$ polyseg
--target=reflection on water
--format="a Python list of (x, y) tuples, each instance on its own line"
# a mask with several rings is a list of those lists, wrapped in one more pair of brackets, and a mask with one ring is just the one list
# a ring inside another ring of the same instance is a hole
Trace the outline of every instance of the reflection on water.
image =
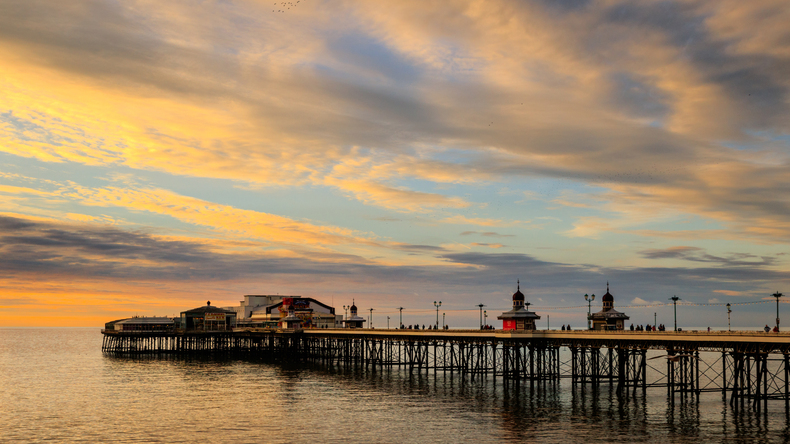
[(625, 442), (787, 442), (790, 419), (782, 401), (770, 401), (768, 409), (755, 410), (749, 402), (732, 409), (717, 393), (668, 398), (665, 388), (618, 393), (613, 386), (572, 386), (569, 380), (553, 382), (506, 381), (447, 373), (413, 373), (400, 369), (373, 369), (295, 364), (283, 365), (228, 359), (192, 358), (118, 358), (100, 354), (101, 337), (95, 329), (0, 329), (0, 426), (4, 440), (40, 441), (189, 442), (210, 440), (222, 442), (470, 442), (511, 440), (516, 441)]

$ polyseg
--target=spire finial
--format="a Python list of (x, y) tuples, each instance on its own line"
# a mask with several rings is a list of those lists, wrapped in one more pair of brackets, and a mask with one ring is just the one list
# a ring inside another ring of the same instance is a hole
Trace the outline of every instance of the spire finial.
[(517, 290), (520, 291), (520, 281), (521, 280), (517, 279)]
[(607, 280), (607, 292), (609, 292), (609, 283)]

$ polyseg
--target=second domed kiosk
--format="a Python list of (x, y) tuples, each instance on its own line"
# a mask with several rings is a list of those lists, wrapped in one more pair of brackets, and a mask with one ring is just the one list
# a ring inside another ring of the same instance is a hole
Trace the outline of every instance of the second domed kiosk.
[(613, 295), (609, 291), (609, 284), (607, 281), (607, 292), (602, 298), (602, 310), (591, 315), (593, 330), (624, 330), (624, 325), (626, 320), (630, 319), (630, 317), (623, 313), (613, 309), (614, 301)]
[(350, 308), (350, 318), (346, 319), (342, 321), (345, 325), (346, 328), (363, 328), (366, 321), (363, 317), (358, 316), (357, 307), (354, 300), (352, 298), (352, 304)]
[(513, 308), (497, 317), (499, 319), (503, 321), (503, 330), (536, 330), (535, 322), (541, 318), (535, 312), (528, 311), (529, 302), (525, 302), (525, 296), (520, 290), (520, 282), (517, 280), (517, 290), (513, 295)]

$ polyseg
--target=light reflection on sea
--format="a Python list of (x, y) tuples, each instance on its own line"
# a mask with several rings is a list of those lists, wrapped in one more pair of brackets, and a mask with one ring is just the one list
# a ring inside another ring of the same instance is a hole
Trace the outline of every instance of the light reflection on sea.
[(403, 370), (367, 370), (355, 368), (282, 365), (219, 359), (113, 358), (101, 354), (101, 335), (97, 328), (26, 329), (0, 328), (0, 441), (115, 442), (285, 442), (482, 442), (505, 441), (570, 442), (787, 442), (790, 421), (782, 401), (769, 401), (768, 411), (756, 411), (748, 404), (733, 411), (718, 393), (706, 393), (669, 402), (664, 388), (621, 396), (605, 384), (599, 389), (573, 387), (567, 379), (558, 384), (505, 383), (486, 378), (472, 380), (451, 374), (411, 374)]

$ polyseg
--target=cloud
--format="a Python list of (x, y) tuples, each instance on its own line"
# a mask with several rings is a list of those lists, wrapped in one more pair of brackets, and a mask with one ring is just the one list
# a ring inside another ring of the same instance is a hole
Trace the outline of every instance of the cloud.
[[(522, 227), (530, 225), (528, 221), (506, 221), (498, 219), (484, 218), (468, 217), (461, 215), (455, 215), (444, 218), (440, 222), (445, 223), (467, 225), (471, 225), (491, 227), (497, 226), (508, 227), (518, 226)], [(479, 233), (484, 236), (492, 236), (496, 237), (496, 234), (492, 232)], [(465, 231), (463, 235), (473, 234), (477, 232), (471, 231)]]
[(471, 205), (460, 198), (448, 197), (434, 193), (429, 193), (391, 187), (372, 181), (345, 180), (327, 179), (326, 183), (334, 186), (343, 191), (368, 204), (404, 212), (414, 212), (425, 211), (430, 208), (442, 207), (447, 208), (464, 208)]
[[(637, 305), (650, 300), (662, 300), (675, 289), (683, 288), (683, 300), (708, 301), (711, 293), (724, 287), (750, 294), (768, 294), (762, 290), (787, 281), (786, 272), (761, 269), (731, 268), (605, 268), (546, 261), (522, 254), (466, 252), (443, 253), (427, 247), (444, 263), (386, 265), (351, 256), (328, 252), (302, 257), (282, 255), (274, 251), (222, 249), (199, 238), (173, 238), (103, 225), (48, 222), (2, 216), (0, 220), (0, 265), (5, 272), (1, 282), (11, 303), (23, 304), (27, 296), (68, 292), (68, 288), (85, 288), (85, 294), (95, 294), (95, 304), (105, 304), (109, 295), (98, 295), (97, 288), (113, 289), (121, 279), (126, 290), (109, 290), (111, 294), (128, 293), (131, 287), (146, 293), (180, 294), (182, 299), (206, 286), (224, 294), (231, 289), (255, 288), (261, 282), (302, 293), (307, 289), (318, 294), (334, 293), (333, 286), (342, 282), (344, 294), (365, 294), (367, 298), (399, 299), (403, 303), (420, 304), (421, 298), (403, 295), (449, 292), (448, 304), (470, 305), (484, 294), (493, 301), (501, 295), (504, 307), (517, 279), (521, 280), (522, 291), (534, 300), (555, 301), (581, 296), (585, 293), (603, 293), (606, 281), (610, 281), (612, 294), (620, 300), (634, 300)], [(31, 286), (41, 276), (48, 276), (41, 285)], [(153, 302), (164, 296), (151, 296)], [(403, 246), (423, 250), (421, 246)]]
[[(279, 257), (274, 251), (264, 255), (259, 252), (238, 253), (229, 248), (224, 252), (218, 251), (217, 246), (200, 239), (175, 240), (165, 237), (108, 227), (27, 221), (8, 217), (0, 217), (0, 224), (4, 229), (0, 241), (0, 249), (3, 253), (3, 267), (10, 275), (46, 275), (52, 278), (70, 276), (84, 278), (128, 278), (145, 281), (227, 280), (264, 274), (349, 273), (340, 271), (349, 265), (321, 265), (327, 257), (334, 256), (334, 262), (345, 262), (343, 255), (316, 255), (313, 261), (290, 257)], [(353, 262), (360, 264), (366, 262), (359, 257)]]
[(9, 306), (20, 306), (31, 305), (39, 303), (39, 301), (33, 299), (19, 298), (0, 298), (0, 307)]
[(474, 234), (478, 234), (485, 237), (495, 237), (499, 238), (504, 237), (515, 237), (515, 235), (509, 234), (501, 234), (494, 232), (485, 232), (469, 231), (465, 231), (459, 234), (462, 236), (465, 236)]
[(636, 297), (631, 300), (631, 305), (650, 305), (654, 303), (654, 302), (647, 301), (641, 298), (637, 297)]
[(678, 247), (673, 247), (661, 250), (646, 250), (641, 252), (641, 256), (651, 259), (680, 258), (684, 258), (692, 253), (703, 251), (701, 248), (680, 246)]
[(389, 245), (393, 248), (406, 251), (421, 252), (443, 252), (447, 251), (445, 248), (436, 246), (428, 245), (399, 244), (395, 243), (392, 243), (387, 245)]
[(776, 258), (767, 256), (759, 257), (755, 255), (747, 253), (732, 253), (726, 257), (713, 255), (706, 253), (704, 249), (696, 247), (680, 246), (663, 249), (657, 249), (645, 250), (638, 252), (642, 257), (650, 259), (677, 259), (695, 262), (699, 262), (716, 263), (727, 267), (746, 266), (756, 267), (763, 266), (772, 266), (776, 264)]
[(714, 293), (719, 293), (728, 296), (740, 296), (744, 293), (738, 291), (726, 290), (713, 290)]
[[(566, 9), (542, 2), (434, 5), (407, 2), (386, 8), (352, 0), (333, 6), (311, 5), (288, 17), (275, 16), (262, 4), (241, 1), (234, 9), (221, 6), (109, 4), (88, 1), (45, 7), (36, 0), (9, 4), (0, 22), (6, 111), (0, 114), (0, 145), (7, 152), (44, 161), (127, 166), (185, 176), (235, 179), (261, 188), (307, 184), (333, 188), (363, 203), (404, 212), (469, 207), (465, 198), (405, 186), (408, 177), (436, 184), (482, 184), (517, 177), (548, 177), (594, 184), (616, 192), (600, 196), (632, 212), (614, 212), (607, 224), (581, 220), (571, 235), (591, 237), (626, 226), (615, 219), (646, 220), (652, 209), (692, 213), (721, 222), (737, 234), (776, 240), (788, 239), (786, 179), (775, 163), (761, 160), (787, 146), (775, 138), (787, 132), (788, 103), (786, 10), (773, 2), (699, 4), (674, 2), (639, 4), (617, 2)], [(558, 199), (563, 204), (584, 207), (588, 203)], [(344, 168), (363, 158), (364, 175), (361, 168)], [(744, 144), (756, 147), (748, 152), (731, 147)]]
[(369, 239), (357, 236), (351, 230), (328, 226), (320, 226), (272, 214), (236, 208), (228, 205), (218, 204), (174, 193), (168, 190), (147, 188), (133, 189), (115, 187), (99, 188), (88, 188), (72, 184), (63, 191), (63, 195), (74, 199), (84, 205), (107, 207), (113, 206), (166, 215), (187, 223), (206, 227), (229, 235), (280, 243), (304, 246), (349, 243), (370, 243)]
[(480, 243), (474, 242), (476, 243), (472, 243), (469, 245), (476, 246), (492, 248), (496, 249), (505, 247), (505, 245), (498, 243)]

